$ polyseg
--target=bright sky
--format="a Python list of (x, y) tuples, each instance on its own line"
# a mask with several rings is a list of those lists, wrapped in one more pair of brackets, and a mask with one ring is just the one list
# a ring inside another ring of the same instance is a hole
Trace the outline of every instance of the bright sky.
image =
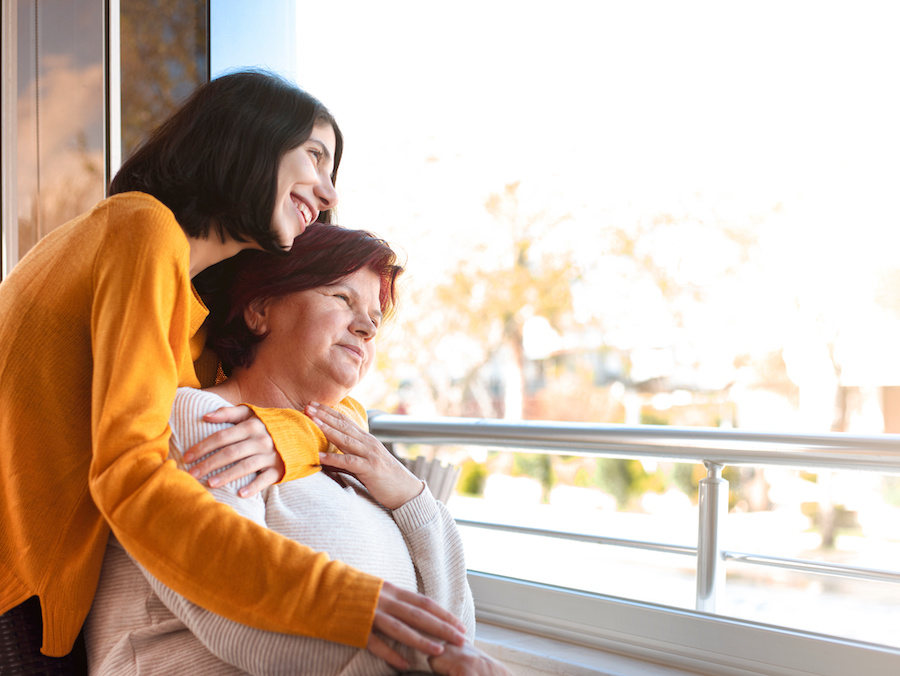
[[(559, 248), (577, 250), (586, 262), (600, 260), (605, 226), (626, 226), (661, 213), (683, 214), (704, 224), (723, 222), (752, 227), (765, 245), (762, 268), (769, 273), (712, 296), (704, 325), (710, 351), (724, 340), (781, 343), (797, 332), (798, 298), (806, 311), (874, 323), (871, 299), (878, 270), (894, 263), (900, 240), (900, 170), (899, 5), (892, 2), (626, 2), (466, 0), (451, 3), (336, 1), (322, 3), (268, 2), (265, 14), (257, 3), (235, 3), (228, 15), (239, 37), (222, 42), (233, 65), (265, 65), (285, 73), (322, 100), (336, 116), (347, 139), (339, 183), (341, 224), (373, 230), (408, 251), (411, 284), (434, 285), (478, 243), (493, 247), (499, 230), (483, 207), (486, 196), (520, 180), (526, 209), (572, 217), (552, 234)], [(621, 290), (616, 270), (596, 270), (581, 293), (586, 313), (631, 315), (618, 340), (657, 347), (674, 341), (670, 321), (651, 292)], [(665, 244), (673, 262), (700, 276), (721, 257), (719, 245), (697, 226)], [(294, 12), (291, 32), (278, 5)]]

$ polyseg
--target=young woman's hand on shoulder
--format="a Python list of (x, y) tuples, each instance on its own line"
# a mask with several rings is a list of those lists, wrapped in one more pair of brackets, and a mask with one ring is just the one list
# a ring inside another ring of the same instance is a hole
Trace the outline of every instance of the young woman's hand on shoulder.
[(204, 459), (189, 470), (196, 479), (229, 465), (227, 469), (209, 479), (208, 483), (213, 489), (252, 474), (256, 475), (256, 479), (238, 491), (241, 497), (251, 497), (281, 480), (285, 472), (284, 464), (263, 422), (257, 418), (247, 406), (223, 407), (205, 415), (203, 421), (211, 423), (232, 423), (231, 427), (216, 432), (189, 449), (183, 457), (187, 464), (203, 457)]

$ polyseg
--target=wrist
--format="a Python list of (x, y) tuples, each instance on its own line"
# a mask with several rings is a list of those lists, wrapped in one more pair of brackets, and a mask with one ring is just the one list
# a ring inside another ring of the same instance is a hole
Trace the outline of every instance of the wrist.
[(392, 511), (399, 509), (403, 507), (418, 497), (423, 493), (426, 483), (413, 476), (411, 481), (405, 482), (403, 490), (396, 493), (390, 504), (384, 504), (385, 507)]

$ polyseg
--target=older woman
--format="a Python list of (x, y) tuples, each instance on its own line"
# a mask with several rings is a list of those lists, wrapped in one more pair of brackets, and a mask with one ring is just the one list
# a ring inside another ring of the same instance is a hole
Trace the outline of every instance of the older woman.
[[(347, 395), (373, 365), (377, 330), (394, 305), (396, 279), (402, 270), (387, 244), (365, 232), (314, 223), (295, 243), (288, 258), (253, 251), (242, 253), (229, 295), (230, 311), (222, 325), (212, 328), (210, 338), (230, 378), (207, 390), (180, 389), (172, 412), (170, 457), (183, 466), (182, 453), (220, 427), (203, 421), (204, 413), (245, 401), (259, 407), (307, 413), (323, 430), (334, 451), (321, 457), (314, 447), (309, 451), (310, 476), (273, 487), (248, 500), (236, 497), (245, 480), (212, 490), (214, 496), (252, 521), (410, 591), (424, 593), (464, 621), (470, 640), (474, 632), (474, 614), (461, 543), (452, 518), (426, 487), (365, 430), (365, 409)], [(192, 674), (392, 674), (393, 668), (370, 652), (326, 641), (261, 631), (232, 622), (192, 604), (138, 567), (115, 541), (106, 553), (100, 586), (86, 628), (91, 674), (171, 674), (187, 667)], [(438, 673), (505, 673), (505, 669), (469, 646), (450, 646), (430, 664)], [(428, 668), (427, 658), (395, 645), (417, 669)]]

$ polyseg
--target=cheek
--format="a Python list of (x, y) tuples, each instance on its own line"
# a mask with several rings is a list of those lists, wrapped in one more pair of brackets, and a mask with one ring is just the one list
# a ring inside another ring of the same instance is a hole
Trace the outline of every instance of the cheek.
[(374, 346), (371, 341), (366, 347), (367, 358), (363, 367), (360, 374), (360, 378), (364, 377), (370, 369), (374, 366), (376, 355), (376, 351)]

